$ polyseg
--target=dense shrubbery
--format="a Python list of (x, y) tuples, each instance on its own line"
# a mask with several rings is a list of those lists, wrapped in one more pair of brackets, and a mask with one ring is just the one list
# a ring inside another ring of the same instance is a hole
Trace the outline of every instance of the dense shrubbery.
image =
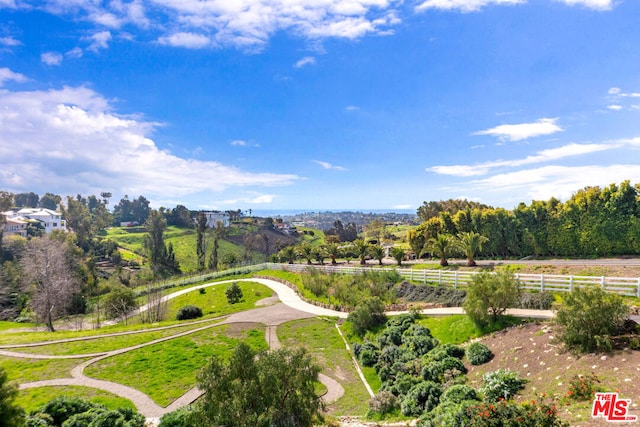
[(229, 304), (234, 304), (239, 302), (243, 299), (243, 294), (242, 290), (239, 285), (234, 281), (231, 285), (226, 288), (225, 293), (227, 300)]
[(552, 292), (546, 291), (533, 293), (525, 292), (521, 293), (519, 302), (518, 304), (518, 308), (529, 309), (547, 310), (551, 309), (554, 301), (554, 296)]
[(493, 354), (489, 348), (484, 344), (480, 342), (473, 342), (468, 345), (465, 349), (465, 355), (468, 361), (473, 365), (480, 365), (486, 363), (492, 359)]
[(197, 427), (197, 425), (193, 419), (193, 411), (191, 407), (187, 406), (166, 414), (161, 417), (159, 422), (158, 427)]
[(557, 312), (556, 321), (562, 328), (560, 339), (568, 348), (583, 352), (601, 351), (608, 352), (613, 349), (613, 342), (612, 338), (621, 333), (630, 310), (621, 296), (607, 292), (597, 287), (583, 289), (577, 288), (572, 292), (563, 295), (563, 303), (559, 307)]
[(191, 305), (187, 305), (180, 308), (177, 313), (176, 320), (186, 320), (198, 318), (203, 316), (203, 312), (199, 307)]
[(375, 328), (381, 325), (386, 321), (386, 317), (384, 313), (384, 305), (378, 297), (372, 297), (367, 299), (357, 306), (356, 309), (349, 313), (348, 320), (352, 323), (354, 332), (360, 336), (364, 335), (367, 331)]
[(142, 427), (145, 425), (145, 418), (134, 410), (127, 408), (120, 408), (116, 410), (111, 410), (101, 405), (73, 397), (60, 396), (53, 399), (46, 404), (38, 411), (31, 413), (25, 424), (25, 427)]

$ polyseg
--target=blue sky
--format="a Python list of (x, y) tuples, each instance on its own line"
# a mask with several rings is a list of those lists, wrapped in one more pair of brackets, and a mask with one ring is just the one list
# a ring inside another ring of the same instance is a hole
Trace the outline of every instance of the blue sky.
[(635, 0), (97, 0), (0, 0), (0, 189), (86, 195), (109, 191), (116, 197), (145, 195), (156, 206), (220, 209), (384, 210), (415, 209), (424, 201), (461, 197), (511, 209), (521, 201), (565, 199), (582, 187), (640, 180), (640, 2)]

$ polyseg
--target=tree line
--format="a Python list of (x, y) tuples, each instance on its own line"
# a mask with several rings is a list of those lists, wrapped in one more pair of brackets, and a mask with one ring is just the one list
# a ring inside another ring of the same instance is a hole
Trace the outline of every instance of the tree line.
[(577, 191), (565, 203), (553, 197), (547, 201), (533, 201), (528, 205), (522, 202), (513, 210), (489, 207), (472, 202), (450, 200), (438, 202), (425, 202), (417, 211), (423, 223), (409, 233), (408, 238), (412, 250), (420, 256), (430, 253), (428, 242), (443, 236), (457, 236), (461, 233), (473, 232), (488, 238), (478, 252), (479, 256), (488, 257), (556, 256), (577, 257), (631, 255), (640, 254), (640, 184), (632, 185), (628, 180), (618, 184), (612, 184), (603, 188), (597, 186), (587, 187)]

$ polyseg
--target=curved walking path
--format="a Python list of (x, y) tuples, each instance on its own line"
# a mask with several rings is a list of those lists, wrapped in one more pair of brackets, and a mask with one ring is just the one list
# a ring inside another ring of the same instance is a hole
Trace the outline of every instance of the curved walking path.
[[(287, 321), (320, 316), (346, 318), (349, 314), (316, 306), (302, 300), (293, 289), (277, 281), (263, 278), (248, 278), (209, 283), (178, 291), (163, 297), (161, 301), (167, 301), (198, 289), (244, 281), (261, 283), (276, 292), (279, 303), (232, 314), (224, 318), (208, 319), (188, 323), (190, 324), (209, 323), (200, 327), (126, 348), (96, 353), (58, 356), (15, 352), (8, 349), (31, 347), (77, 341), (81, 341), (167, 329), (189, 325), (183, 324), (137, 331), (114, 333), (27, 344), (5, 345), (0, 346), (0, 355), (14, 357), (36, 359), (56, 359), (91, 358), (72, 368), (71, 377), (19, 384), (19, 388), (24, 389), (48, 386), (82, 386), (100, 389), (131, 400), (139, 412), (148, 418), (154, 419), (191, 403), (201, 396), (203, 392), (194, 387), (167, 407), (158, 406), (148, 395), (136, 389), (117, 383), (88, 377), (83, 373), (86, 367), (103, 359), (121, 354), (141, 348), (198, 332), (224, 324), (253, 322), (262, 323), (266, 326), (265, 337), (271, 349), (280, 347), (276, 332), (277, 326)], [(344, 389), (336, 380), (320, 373), (319, 380), (329, 389), (324, 397), (325, 402), (335, 401), (344, 394)], [(506, 313), (519, 317), (550, 318), (554, 315), (551, 311), (513, 309)], [(453, 307), (421, 310), (422, 314), (435, 315), (463, 314), (462, 308)], [(149, 307), (145, 305), (131, 316), (147, 311)], [(404, 312), (388, 312), (389, 315), (400, 314)]]

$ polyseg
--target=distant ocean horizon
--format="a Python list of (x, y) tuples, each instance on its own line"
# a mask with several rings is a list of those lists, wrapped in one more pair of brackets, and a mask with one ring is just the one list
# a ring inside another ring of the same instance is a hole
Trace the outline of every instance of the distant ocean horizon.
[[(333, 213), (348, 212), (368, 214), (383, 214), (390, 213), (403, 214), (416, 215), (416, 209), (324, 209), (320, 210), (316, 209), (252, 209), (252, 215), (260, 217), (268, 217), (291, 216), (303, 214), (320, 213)], [(243, 208), (243, 212), (249, 210)]]

